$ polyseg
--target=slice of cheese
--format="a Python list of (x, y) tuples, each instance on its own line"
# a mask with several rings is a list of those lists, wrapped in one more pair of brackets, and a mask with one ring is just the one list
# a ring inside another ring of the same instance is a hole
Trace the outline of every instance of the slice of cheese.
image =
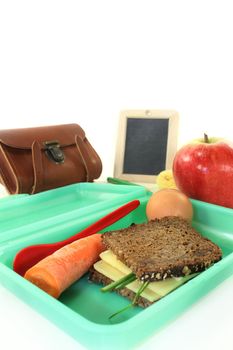
[[(94, 269), (100, 273), (114, 281), (116, 281), (123, 277), (128, 275), (118, 270), (114, 267), (110, 265), (106, 262), (102, 260), (100, 260), (94, 264)], [(156, 301), (156, 300), (160, 299), (160, 296), (151, 290), (147, 288), (141, 293), (141, 296), (152, 302)], [(140, 287), (142, 283), (137, 280), (136, 280), (127, 285), (127, 288), (136, 293)]]
[(120, 271), (121, 271), (126, 274), (128, 274), (132, 272), (132, 270), (128, 268), (125, 264), (120, 261), (114, 253), (110, 250), (106, 250), (100, 254), (100, 258), (104, 261), (108, 263), (109, 265), (113, 266)]
[[(161, 297), (164, 296), (184, 283), (188, 280), (194, 277), (197, 274), (192, 274), (194, 275), (183, 276), (185, 277), (173, 278), (168, 278), (164, 280), (161, 281), (151, 282), (148, 286), (145, 291), (149, 290), (157, 295)], [(121, 262), (113, 252), (109, 250), (106, 250), (100, 254), (101, 259), (105, 262), (110, 266), (122, 273), (121, 277), (118, 277), (118, 279), (128, 274), (132, 272), (125, 264)], [(114, 279), (102, 272), (100, 273), (102, 273), (108, 277), (115, 281), (116, 279)], [(139, 284), (138, 286), (140, 286), (140, 281)]]

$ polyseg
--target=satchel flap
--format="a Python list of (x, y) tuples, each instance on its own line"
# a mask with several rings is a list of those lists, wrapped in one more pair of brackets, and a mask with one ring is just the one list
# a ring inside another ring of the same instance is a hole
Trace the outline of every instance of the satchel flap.
[(65, 124), (63, 125), (47, 126), (31, 128), (25, 128), (2, 130), (0, 132), (0, 142), (6, 145), (14, 148), (25, 149), (30, 149), (34, 141), (36, 141), (40, 144), (41, 148), (44, 148), (44, 143), (47, 141), (58, 141), (61, 147), (67, 146), (75, 144), (75, 136), (77, 135), (83, 139), (85, 138), (85, 133), (83, 129), (77, 124)]

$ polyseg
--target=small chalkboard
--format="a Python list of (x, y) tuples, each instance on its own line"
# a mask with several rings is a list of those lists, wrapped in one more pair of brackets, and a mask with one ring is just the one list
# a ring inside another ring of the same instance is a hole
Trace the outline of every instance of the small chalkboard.
[(155, 178), (162, 170), (171, 169), (174, 156), (177, 149), (178, 123), (178, 113), (174, 111), (162, 110), (148, 110), (144, 111), (138, 110), (136, 111), (122, 111), (120, 115), (120, 119), (114, 171), (114, 176), (123, 179), (130, 181), (139, 182), (155, 183)]

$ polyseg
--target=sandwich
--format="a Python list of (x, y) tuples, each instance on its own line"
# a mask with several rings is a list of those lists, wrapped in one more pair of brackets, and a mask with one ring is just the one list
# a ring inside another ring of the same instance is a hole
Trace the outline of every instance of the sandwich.
[(205, 270), (222, 258), (222, 251), (217, 245), (197, 232), (187, 220), (177, 217), (165, 217), (161, 219), (156, 219), (144, 224), (133, 225), (127, 228), (110, 232), (102, 233), (102, 241), (105, 249), (100, 255), (100, 259), (92, 266), (89, 276), (89, 280), (96, 283), (104, 285), (102, 289), (104, 291), (114, 290), (131, 300), (134, 304), (142, 307), (146, 307), (152, 304), (195, 276), (199, 273)]

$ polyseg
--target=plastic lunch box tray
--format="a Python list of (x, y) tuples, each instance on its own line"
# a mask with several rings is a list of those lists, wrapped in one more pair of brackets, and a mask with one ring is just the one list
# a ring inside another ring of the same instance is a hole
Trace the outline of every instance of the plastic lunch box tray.
[(145, 207), (151, 193), (142, 187), (93, 183), (81, 183), (33, 195), (18, 195), (0, 199), (0, 282), (20, 298), (78, 341), (89, 349), (131, 349), (140, 343), (167, 323), (174, 319), (198, 299), (233, 273), (233, 210), (198, 201), (192, 200), (194, 210), (193, 225), (197, 230), (220, 246), (223, 252), (223, 259), (185, 284), (158, 301), (146, 309), (135, 307), (109, 321), (109, 316), (130, 303), (126, 299), (115, 293), (100, 293), (100, 286), (88, 282), (88, 275), (84, 276), (64, 292), (58, 300), (53, 298), (17, 274), (12, 269), (12, 264), (15, 254), (22, 248), (31, 244), (52, 242), (64, 239), (80, 231), (103, 216), (122, 205), (134, 199), (139, 199), (141, 204), (138, 208), (105, 230), (117, 229), (129, 226), (133, 223), (146, 222)]

